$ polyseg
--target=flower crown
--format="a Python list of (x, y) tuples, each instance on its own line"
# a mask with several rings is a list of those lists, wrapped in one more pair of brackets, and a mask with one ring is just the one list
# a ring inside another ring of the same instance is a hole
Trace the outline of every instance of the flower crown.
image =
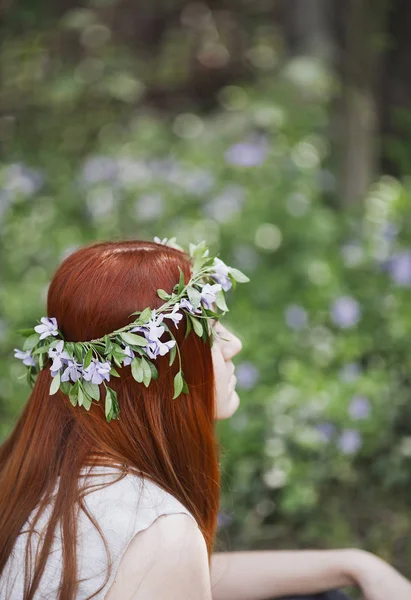
[[(210, 257), (207, 245), (203, 242), (189, 245), (189, 254), (192, 260), (192, 274), (188, 283), (184, 286), (184, 274), (179, 266), (180, 278), (171, 295), (161, 289), (157, 289), (157, 295), (166, 302), (157, 309), (146, 308), (131, 314), (137, 316), (133, 322), (100, 338), (82, 342), (67, 342), (59, 329), (56, 317), (42, 317), (38, 326), (17, 331), (26, 337), (22, 350), (15, 348), (15, 357), (21, 360), (28, 369), (26, 376), (28, 384), (33, 387), (36, 375), (43, 369), (47, 357), (53, 360), (50, 368), (52, 379), (49, 395), (55, 394), (59, 389), (68, 396), (73, 406), (80, 405), (89, 411), (93, 400), (100, 401), (100, 383), (105, 386), (105, 415), (108, 422), (119, 417), (119, 408), (116, 392), (105, 384), (111, 376), (120, 377), (112, 363), (119, 367), (131, 365), (131, 372), (134, 379), (148, 387), (152, 379), (157, 379), (158, 371), (153, 362), (158, 356), (170, 355), (169, 366), (173, 364), (178, 353), (179, 369), (174, 378), (174, 400), (182, 393), (189, 393), (182, 369), (180, 352), (174, 336), (167, 324), (166, 319), (170, 319), (177, 328), (185, 313), (187, 322), (185, 338), (192, 329), (205, 342), (209, 338), (212, 344), (213, 335), (212, 328), (208, 328), (209, 320), (222, 317), (228, 310), (223, 294), (238, 282), (248, 282), (249, 278), (237, 269), (228, 266), (217, 257)], [(161, 240), (156, 236), (153, 241), (185, 251), (172, 238)], [(219, 313), (211, 308), (214, 303), (223, 312)], [(169, 334), (170, 340), (162, 340), (164, 332)]]

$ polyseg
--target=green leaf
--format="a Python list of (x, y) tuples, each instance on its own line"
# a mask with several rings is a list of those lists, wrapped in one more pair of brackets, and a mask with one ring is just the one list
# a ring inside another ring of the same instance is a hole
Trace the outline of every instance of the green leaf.
[(77, 380), (74, 385), (72, 387), (69, 393), (69, 398), (72, 405), (75, 406), (77, 405), (78, 392), (79, 388), (79, 383)]
[(39, 355), (39, 369), (42, 370), (44, 366), (44, 354), (40, 354), (42, 355)]
[(24, 343), (23, 348), (24, 351), (28, 350), (32, 350), (37, 344), (39, 342), (40, 336), (38, 333), (34, 333), (27, 338)]
[(246, 275), (239, 270), (235, 268), (230, 267), (229, 270), (229, 274), (238, 282), (249, 282), (250, 280)]
[(16, 334), (17, 333), (24, 336), (25, 337), (31, 336), (32, 334), (36, 333), (34, 329), (35, 328), (28, 328), (24, 329), (20, 329), (16, 330)]
[(196, 310), (199, 306), (201, 302), (201, 293), (193, 287), (189, 286), (187, 289), (187, 293), (189, 300), (193, 306), (194, 310)]
[(110, 422), (112, 417), (112, 413), (113, 401), (112, 392), (111, 388), (107, 387), (106, 389), (105, 404), (105, 413), (106, 419), (109, 423)]
[(31, 352), (32, 356), (47, 353), (51, 346), (52, 345), (49, 344), (42, 346), (35, 349)]
[(92, 359), (92, 347), (90, 347), (85, 356), (83, 365), (85, 370), (91, 363)]
[(81, 344), (79, 343), (75, 343), (74, 348), (74, 355), (78, 362), (82, 363), (83, 359), (83, 349)]
[(65, 394), (68, 396), (71, 390), (72, 386), (70, 382), (66, 381), (60, 383), (60, 390)]
[(147, 345), (147, 339), (143, 337), (132, 333), (128, 333), (124, 332), (120, 334), (121, 337), (128, 345), (145, 346)]
[(147, 388), (151, 380), (151, 370), (149, 366), (149, 365), (145, 359), (142, 359), (143, 379), (143, 383)]
[(164, 300), (168, 300), (170, 298), (170, 294), (165, 291), (166, 290), (161, 289), (157, 289), (157, 294), (160, 298)]
[(182, 373), (183, 372), (179, 371), (174, 378), (174, 394), (173, 399), (177, 398), (181, 393), (183, 389), (184, 383)]
[(176, 345), (174, 345), (170, 350), (170, 354), (169, 365), (170, 367), (173, 363), (176, 355), (177, 348), (176, 350)]
[(180, 273), (178, 287), (178, 293), (179, 295), (182, 291), (185, 285), (185, 279), (184, 274), (180, 266), (178, 266), (179, 272)]
[(184, 379), (183, 384), (182, 392), (187, 394), (188, 392), (189, 394), (189, 389), (187, 384), (185, 380)]
[(185, 335), (185, 339), (186, 339), (190, 332), (192, 328), (191, 318), (189, 314), (187, 313), (186, 312), (187, 317), (186, 322), (187, 323)]
[(158, 371), (156, 367), (151, 361), (147, 361), (148, 364), (151, 371), (151, 378), (155, 380), (158, 378)]
[(100, 389), (98, 385), (94, 384), (89, 381), (84, 381), (83, 384), (84, 389), (87, 394), (92, 398), (98, 401), (100, 398)]
[(83, 400), (83, 406), (88, 412), (90, 409), (92, 404), (92, 400), (85, 392)]
[(79, 386), (78, 393), (78, 405), (81, 406), (83, 405), (84, 396), (83, 389), (80, 387)]
[(114, 345), (112, 341), (109, 336), (110, 335), (105, 335), (107, 336), (104, 336), (105, 347), (104, 352), (106, 354), (108, 354), (112, 352), (114, 348)]
[(136, 357), (132, 360), (131, 365), (131, 369), (132, 375), (135, 380), (140, 383), (143, 382), (144, 372), (143, 373), (143, 368), (141, 363), (142, 361), (143, 360)]
[(120, 375), (114, 367), (112, 366), (110, 370), (110, 375), (112, 375), (116, 377), (120, 377)]
[(223, 290), (221, 290), (216, 293), (216, 303), (217, 307), (224, 311), (224, 312), (228, 312), (228, 307), (227, 307), (225, 299)]
[(192, 322), (193, 328), (196, 334), (200, 337), (203, 335), (203, 326), (201, 322), (199, 320), (194, 317), (190, 317)]
[(138, 320), (140, 323), (144, 323), (150, 319), (151, 317), (151, 308), (148, 306), (146, 307), (140, 315), (138, 319)]
[(59, 371), (55, 377), (53, 377), (50, 387), (49, 393), (50, 395), (54, 395), (56, 393), (60, 386), (61, 377)]

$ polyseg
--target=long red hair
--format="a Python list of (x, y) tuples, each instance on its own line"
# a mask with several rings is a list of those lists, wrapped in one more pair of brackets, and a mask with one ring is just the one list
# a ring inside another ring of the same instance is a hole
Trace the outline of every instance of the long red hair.
[[(182, 369), (190, 391), (173, 400), (173, 378), (178, 369), (178, 360), (170, 368), (168, 355), (155, 359), (160, 376), (147, 387), (134, 381), (129, 365), (118, 370), (121, 378), (111, 377), (109, 385), (117, 392), (121, 417), (107, 424), (104, 413), (104, 386), (100, 401), (93, 404), (89, 412), (82, 407), (74, 407), (60, 390), (53, 396), (49, 395), (51, 376), (49, 368), (42, 369), (13, 432), (0, 448), (0, 577), (20, 531), (33, 509), (38, 516), (48, 503), (59, 477), (61, 484), (56, 495), (45, 538), (30, 582), (28, 577), (29, 559), (26, 554), (26, 579), (24, 600), (33, 599), (50, 551), (54, 530), (60, 520), (62, 535), (63, 559), (59, 600), (70, 600), (76, 598), (76, 504), (82, 505), (82, 493), (78, 481), (81, 469), (97, 460), (126, 465), (132, 470), (145, 475), (177, 498), (195, 517), (205, 539), (210, 559), (216, 531), (220, 481), (218, 445), (215, 436), (214, 377), (210, 345), (191, 331), (184, 340), (186, 324), (183, 318), (177, 329), (169, 322), (181, 351)], [(179, 250), (152, 242), (134, 241), (100, 242), (80, 248), (64, 260), (55, 273), (48, 290), (47, 315), (56, 319), (66, 341), (90, 340), (104, 335), (133, 321), (131, 313), (148, 307), (157, 308), (164, 302), (155, 293), (160, 287), (170, 293), (179, 279), (179, 267), (183, 270), (186, 284), (191, 274), (190, 256)]]

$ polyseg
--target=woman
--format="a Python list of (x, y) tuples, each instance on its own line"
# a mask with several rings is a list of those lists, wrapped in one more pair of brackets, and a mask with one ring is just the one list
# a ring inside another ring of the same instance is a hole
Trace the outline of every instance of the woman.
[(15, 353), (29, 369), (28, 378), (35, 386), (13, 431), (0, 450), (0, 598), (11, 600), (46, 598), (69, 600), (90, 598), (123, 599), (254, 600), (296, 594), (310, 594), (348, 585), (360, 585), (367, 600), (411, 599), (411, 584), (387, 564), (368, 553), (357, 550), (213, 553), (219, 502), (219, 462), (214, 419), (229, 418), (239, 406), (232, 360), (241, 349), (241, 341), (220, 322), (218, 310), (226, 311), (224, 292), (246, 277), (217, 258), (211, 258), (204, 244), (192, 245), (188, 256), (172, 240), (155, 242), (132, 241), (99, 243), (79, 249), (61, 263), (48, 289), (47, 317), (31, 332), (23, 350)]

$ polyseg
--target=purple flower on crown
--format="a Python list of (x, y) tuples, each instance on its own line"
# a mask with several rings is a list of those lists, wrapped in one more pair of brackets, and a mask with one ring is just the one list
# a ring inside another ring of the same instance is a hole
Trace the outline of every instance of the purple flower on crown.
[(156, 342), (162, 335), (164, 333), (165, 327), (161, 324), (163, 320), (164, 314), (156, 315), (156, 309), (153, 309), (152, 311), (150, 320), (142, 326), (138, 326), (131, 329), (131, 332), (142, 332), (147, 340)]
[(123, 360), (123, 366), (127, 366), (130, 365), (135, 356), (135, 354), (133, 350), (128, 346), (124, 346), (123, 351), (125, 356)]
[(50, 336), (58, 336), (58, 327), (56, 318), (53, 317), (51, 318), (44, 317), (40, 319), (42, 324), (34, 327), (35, 331), (40, 334), (40, 340), (44, 339)]
[(160, 340), (156, 340), (151, 342), (145, 346), (145, 350), (149, 358), (156, 359), (158, 355), (163, 356), (169, 352), (172, 347), (174, 347), (176, 343), (174, 339), (166, 342), (161, 342)]
[(109, 361), (103, 362), (98, 361), (98, 359), (93, 358), (90, 364), (83, 372), (83, 377), (86, 381), (90, 381), (94, 384), (98, 385), (102, 383), (104, 379), (108, 381), (110, 380), (110, 376), (111, 364)]
[(180, 308), (184, 308), (188, 310), (190, 313), (195, 314), (202, 314), (201, 308), (197, 308), (195, 311), (193, 306), (189, 300), (185, 298), (182, 298), (180, 302)]
[(64, 382), (71, 380), (73, 382), (75, 382), (82, 376), (83, 372), (81, 363), (77, 363), (72, 360), (68, 360), (67, 366), (63, 372), (61, 377), (61, 381)]
[(215, 302), (217, 293), (222, 290), (222, 286), (219, 284), (205, 284), (201, 291), (201, 301), (208, 307), (206, 308), (211, 308), (212, 303)]
[(31, 350), (23, 351), (16, 348), (14, 350), (15, 354), (15, 358), (22, 360), (24, 365), (29, 366), (36, 366), (35, 360), (34, 359), (31, 354)]
[(66, 362), (71, 359), (70, 355), (64, 350), (64, 341), (62, 340), (53, 348), (49, 349), (48, 356), (54, 360), (50, 368), (53, 378), (57, 373), (63, 366), (68, 363)]
[(180, 304), (177, 302), (174, 306), (172, 312), (167, 314), (162, 315), (165, 318), (170, 318), (173, 322), (177, 329), (178, 329), (178, 324), (181, 320), (183, 317), (182, 313), (178, 313), (179, 307), (180, 309)]
[(224, 291), (228, 291), (232, 287), (232, 283), (229, 277), (229, 269), (227, 265), (223, 261), (216, 257), (213, 265), (214, 269), (214, 273), (211, 274), (211, 276), (217, 283), (221, 285), (221, 286)]

